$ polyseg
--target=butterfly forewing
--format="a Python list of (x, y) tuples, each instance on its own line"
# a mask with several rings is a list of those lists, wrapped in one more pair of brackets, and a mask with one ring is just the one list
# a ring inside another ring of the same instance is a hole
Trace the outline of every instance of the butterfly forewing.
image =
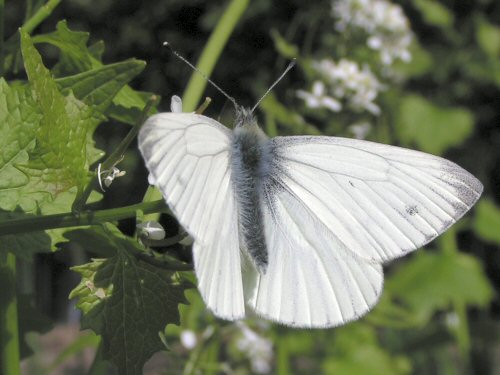
[(184, 113), (164, 113), (151, 117), (143, 126), (139, 134), (139, 147), (155, 185), (159, 188), (177, 219), (194, 239), (193, 252), (196, 274), (198, 278), (198, 286), (207, 305), (216, 315), (229, 319), (237, 319), (245, 315), (238, 234), (238, 222), (234, 191), (231, 181), (231, 173), (229, 165), (231, 132), (215, 121), (203, 116)]
[(325, 239), (336, 238), (351, 252), (370, 262), (381, 263), (400, 256), (424, 245), (439, 235), (460, 218), (478, 199), (482, 191), (482, 185), (475, 177), (457, 165), (445, 159), (416, 151), (359, 140), (330, 137), (277, 137), (270, 140), (275, 156), (269, 185), (273, 179), (289, 189), (295, 198), (308, 208), (312, 214), (309, 225), (315, 226), (322, 225), (325, 229), (322, 235)]

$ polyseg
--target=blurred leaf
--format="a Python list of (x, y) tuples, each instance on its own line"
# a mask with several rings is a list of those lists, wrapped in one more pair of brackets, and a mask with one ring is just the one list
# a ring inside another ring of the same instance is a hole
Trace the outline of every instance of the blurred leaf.
[(288, 59), (296, 58), (300, 55), (299, 48), (282, 37), (278, 30), (272, 28), (271, 32), (271, 36), (274, 42), (275, 49), (277, 50), (280, 55)]
[(303, 117), (291, 109), (289, 109), (279, 102), (271, 91), (261, 103), (259, 108), (266, 113), (266, 116), (271, 116), (279, 122), (284, 127), (288, 130), (288, 133), (297, 134), (320, 135), (322, 134), (317, 128), (305, 121)]
[(459, 145), (473, 132), (474, 119), (471, 112), (462, 108), (446, 108), (438, 106), (423, 97), (416, 95), (409, 95), (401, 99), (399, 111), (396, 124), (396, 129), (398, 133), (399, 139), (408, 145), (415, 143), (420, 150), (439, 155), (444, 153), (448, 148)]
[(418, 43), (415, 39), (410, 45), (411, 61), (408, 62), (404, 62), (397, 60), (394, 65), (394, 70), (407, 77), (417, 77), (427, 73), (434, 67), (434, 63), (432, 55)]
[(482, 238), (488, 241), (491, 241), (500, 244), (500, 207), (496, 206), (492, 201), (486, 198), (482, 198), (478, 203), (476, 207), (473, 225), (475, 232)]
[[(0, 236), (0, 262), (4, 262), (8, 252), (12, 253), (17, 257), (27, 260), (31, 260), (33, 255), (40, 252), (51, 252), (51, 238), (43, 231), (37, 231), (39, 232), (19, 233), (21, 234)], [(26, 217), (27, 215), (21, 212), (12, 212), (0, 211), (0, 221), (7, 221), (14, 218)]]
[(97, 348), (100, 342), (100, 338), (90, 331), (85, 332), (87, 333), (81, 333), (73, 342), (57, 355), (47, 370), (49, 373), (55, 370), (59, 366), (69, 359), (79, 355), (83, 355), (83, 351), (88, 348)]
[[(117, 254), (107, 259), (96, 259), (91, 263), (72, 268), (82, 276), (81, 283), (70, 293), (70, 298), (78, 298), (77, 306), (84, 314), (82, 321), (82, 328), (90, 328), (97, 334), (102, 336), (103, 356), (116, 365), (120, 374), (142, 374), (142, 368), (146, 360), (157, 351), (165, 349), (158, 335), (168, 323), (179, 324), (178, 304), (185, 303), (184, 290), (191, 286), (174, 280), (173, 272), (164, 270), (139, 261), (133, 256), (134, 252), (144, 251), (134, 240), (125, 236), (114, 226), (108, 224), (102, 227), (89, 229), (95, 239), (101, 237), (101, 251)], [(86, 251), (95, 251), (93, 246), (96, 242), (92, 241), (89, 245), (85, 242), (79, 243)]]
[(401, 265), (386, 282), (386, 288), (404, 303), (415, 311), (424, 323), (437, 311), (448, 308), (453, 302), (464, 303), (469, 305), (486, 306), (491, 300), (493, 296), (493, 290), (478, 260), (474, 257), (458, 252), (449, 253), (445, 252), (433, 253), (426, 251), (419, 251), (412, 260)]
[(493, 58), (498, 58), (500, 54), (500, 27), (490, 23), (485, 19), (477, 16), (476, 21), (476, 39), (480, 47), (486, 54)]
[(446, 28), (453, 26), (454, 20), (454, 15), (443, 5), (439, 2), (434, 0), (414, 0), (413, 4), (420, 12), (425, 22), (431, 25)]
[(52, 320), (36, 307), (33, 302), (33, 297), (28, 295), (18, 295), (18, 311), (20, 344), (21, 358), (25, 358), (31, 355), (33, 351), (26, 342), (26, 334), (29, 332), (36, 332), (42, 334), (53, 328), (53, 324)]
[(358, 322), (337, 329), (334, 344), (335, 354), (330, 356), (323, 364), (323, 373), (328, 374), (372, 375), (395, 374), (409, 374), (411, 371), (411, 365), (408, 359), (403, 356), (392, 356), (381, 348), (374, 329), (365, 324)]

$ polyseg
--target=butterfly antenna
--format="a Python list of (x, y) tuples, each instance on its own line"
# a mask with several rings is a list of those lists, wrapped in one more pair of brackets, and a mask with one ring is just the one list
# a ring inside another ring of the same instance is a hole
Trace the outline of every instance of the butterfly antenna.
[(235, 99), (229, 95), (216, 84), (205, 74), (190, 62), (182, 56), (176, 51), (175, 51), (167, 41), (165, 41), (164, 43), (163, 41), (163, 46), (169, 48), (172, 53), (178, 58), (185, 63), (190, 67), (214, 87), (221, 93), (229, 100), (234, 104), (235, 108), (238, 108), (238, 105)]
[(280, 76), (269, 88), (264, 94), (253, 107), (251, 110), (251, 114), (255, 110), (262, 101), (269, 93), (295, 65), (296, 63), (296, 58), (293, 58), (290, 62), (285, 70)]

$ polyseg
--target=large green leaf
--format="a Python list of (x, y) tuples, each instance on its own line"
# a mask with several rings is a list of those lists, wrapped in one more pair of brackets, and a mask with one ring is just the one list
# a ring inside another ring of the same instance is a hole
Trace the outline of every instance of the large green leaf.
[(448, 148), (460, 145), (471, 133), (473, 129), (474, 121), (471, 111), (461, 108), (446, 108), (438, 106), (423, 97), (416, 95), (410, 95), (401, 99), (400, 107), (397, 119), (396, 128), (399, 138), (406, 144), (410, 145), (414, 143), (423, 151), (429, 152), (435, 154), (443, 154)]
[(138, 260), (133, 254), (143, 250), (135, 241), (121, 234), (116, 228), (109, 224), (108, 225), (90, 230), (68, 233), (68, 237), (72, 238), (71, 247), (76, 243), (89, 252), (114, 253), (115, 255), (106, 259), (95, 259), (91, 263), (72, 268), (83, 276), (80, 283), (72, 292), (69, 298), (78, 298), (77, 306), (84, 312), (82, 327), (91, 329), (102, 337), (104, 358), (116, 365), (120, 374), (142, 374), (142, 368), (146, 360), (154, 353), (164, 348), (158, 333), (163, 331), (168, 323), (179, 324), (178, 303), (187, 303), (183, 293), (190, 285), (176, 281), (172, 272), (160, 269)]
[(436, 311), (448, 308), (453, 303), (463, 303), (469, 305), (486, 306), (493, 296), (493, 290), (478, 260), (471, 256), (459, 252), (449, 253), (442, 252), (436, 253), (421, 250), (412, 260), (400, 266), (394, 274), (386, 281), (386, 288), (401, 301), (412, 309), (420, 318), (423, 323)]
[(35, 137), (36, 141), (35, 146), (30, 155), (28, 164), (22, 167), (22, 171), (28, 175), (32, 181), (36, 183), (36, 188), (49, 192), (54, 198), (58, 193), (66, 191), (72, 187), (83, 189), (89, 178), (86, 146), (88, 133), (93, 131), (97, 124), (93, 110), (70, 94), (66, 98), (62, 95), (50, 73), (43, 65), (41, 57), (34, 47), (29, 35), (21, 31), (21, 37), (22, 51), (25, 67), (37, 106), (42, 115)]

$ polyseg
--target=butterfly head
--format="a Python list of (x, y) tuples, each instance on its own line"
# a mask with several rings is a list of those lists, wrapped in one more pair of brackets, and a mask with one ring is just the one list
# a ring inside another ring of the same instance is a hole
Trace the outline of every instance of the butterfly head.
[(236, 107), (236, 116), (235, 127), (237, 128), (244, 127), (249, 128), (254, 127), (258, 127), (256, 119), (254, 115), (253, 116), (253, 111), (248, 108), (245, 108), (241, 106), (237, 106), (239, 107)]

